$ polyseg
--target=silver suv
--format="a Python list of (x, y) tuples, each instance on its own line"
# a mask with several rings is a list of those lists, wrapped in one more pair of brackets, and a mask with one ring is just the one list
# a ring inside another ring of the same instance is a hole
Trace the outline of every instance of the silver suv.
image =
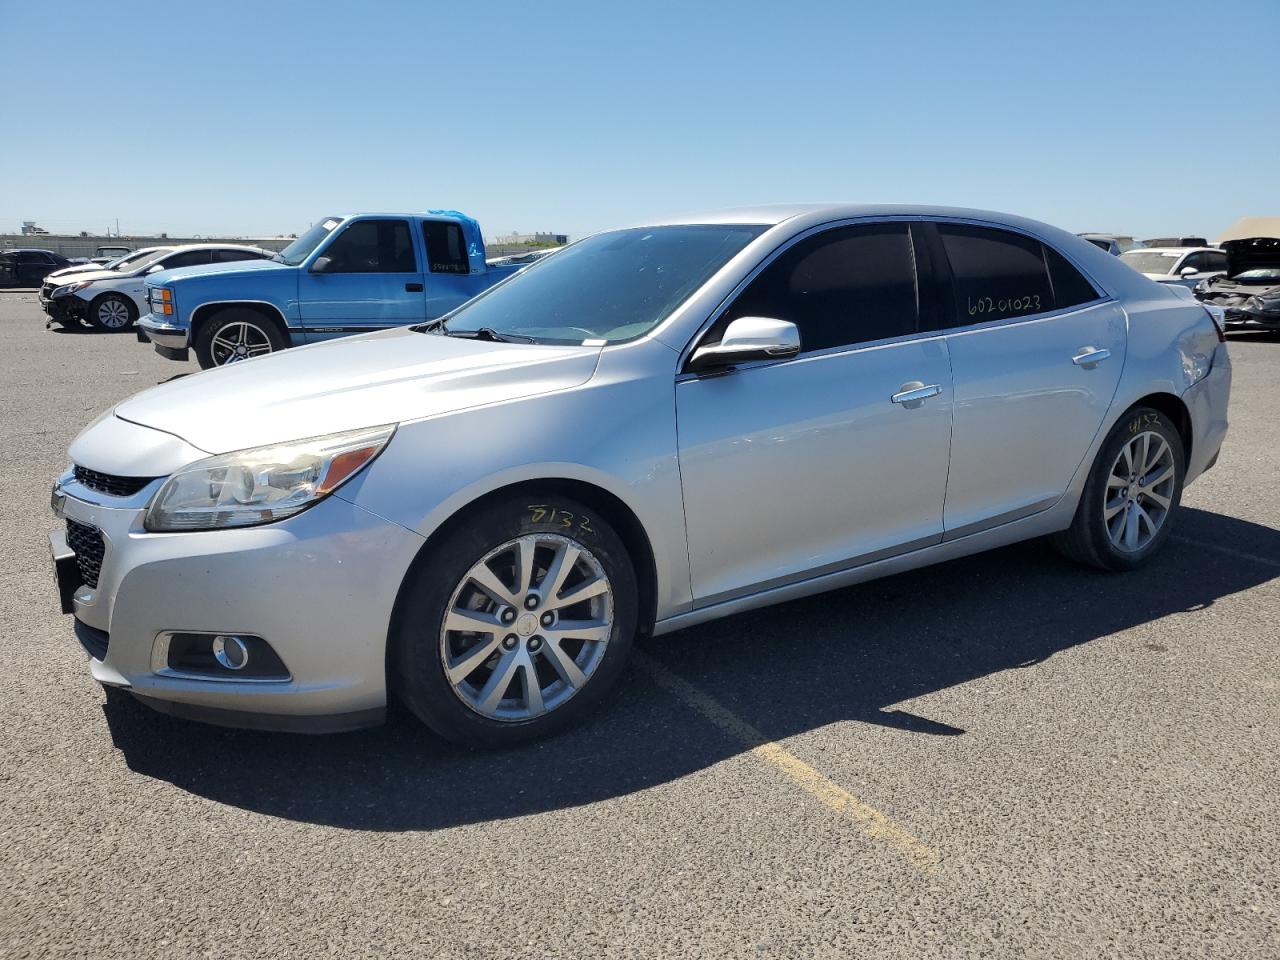
[(1213, 465), (1224, 437), (1231, 370), (1222, 334), (1205, 308), (1142, 276), (1083, 239), (1034, 221), (966, 209), (810, 204), (729, 212), (600, 233), (531, 266), (436, 322), (280, 353), (158, 386), (108, 411), (76, 438), (53, 502), (66, 527), (51, 537), (63, 596), (96, 678), (168, 713), (230, 725), (333, 731), (378, 722), (392, 690), (431, 728), (458, 742), (499, 745), (544, 733), (573, 720), (608, 694), (636, 638), (1047, 534), (1075, 559), (1112, 571), (1146, 563), (1167, 539), (1184, 485)]

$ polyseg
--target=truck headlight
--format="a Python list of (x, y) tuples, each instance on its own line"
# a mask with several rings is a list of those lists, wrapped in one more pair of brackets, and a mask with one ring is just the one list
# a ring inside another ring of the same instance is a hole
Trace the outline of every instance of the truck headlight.
[(155, 287), (149, 288), (148, 299), (153, 314), (165, 316), (172, 316), (174, 312), (173, 295), (172, 290), (168, 288)]
[(51, 294), (51, 298), (58, 298), (89, 287), (94, 281), (82, 281), (57, 287)]
[(374, 460), (395, 432), (393, 424), (218, 455), (192, 464), (173, 474), (160, 488), (145, 511), (144, 526), (150, 532), (166, 532), (221, 529), (270, 523), (296, 514), (322, 500)]

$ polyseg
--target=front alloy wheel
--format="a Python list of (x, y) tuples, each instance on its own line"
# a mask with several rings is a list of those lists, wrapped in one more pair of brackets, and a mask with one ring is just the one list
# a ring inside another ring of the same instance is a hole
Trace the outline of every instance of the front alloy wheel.
[(263, 327), (253, 321), (238, 321), (224, 325), (211, 340), (211, 355), (215, 366), (220, 366), (273, 352), (271, 339)]
[(440, 633), (440, 655), (452, 690), (466, 706), (482, 716), (499, 721), (525, 721), (559, 708), (587, 684), (603, 659), (613, 626), (613, 596), (609, 578), (589, 549), (559, 535), (535, 533), (508, 542), (491, 551), (469, 570), (453, 593)]
[(1128, 553), (1137, 553), (1151, 543), (1162, 527), (1171, 510), (1177, 473), (1171, 446), (1159, 433), (1144, 431), (1125, 444), (1116, 458), (1107, 479), (1107, 496), (1104, 507), (1104, 520), (1110, 540), (1116, 549)]
[(603, 515), (591, 507), (558, 494), (533, 491), (464, 509), (417, 560), (402, 584), (389, 640), (388, 682), (408, 708), (439, 735), (470, 746), (501, 746), (544, 736), (575, 721), (607, 694), (621, 674), (637, 628), (640, 592), (628, 548)]

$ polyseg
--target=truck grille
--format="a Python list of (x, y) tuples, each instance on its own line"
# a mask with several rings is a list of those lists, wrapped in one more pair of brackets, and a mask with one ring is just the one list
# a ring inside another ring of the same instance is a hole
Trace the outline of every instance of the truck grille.
[(67, 543), (75, 554), (80, 575), (86, 585), (96, 589), (105, 551), (105, 546), (101, 533), (97, 528), (67, 519)]
[(85, 486), (99, 492), (118, 497), (127, 497), (138, 493), (155, 478), (118, 476), (94, 471), (76, 464), (74, 470), (75, 479)]

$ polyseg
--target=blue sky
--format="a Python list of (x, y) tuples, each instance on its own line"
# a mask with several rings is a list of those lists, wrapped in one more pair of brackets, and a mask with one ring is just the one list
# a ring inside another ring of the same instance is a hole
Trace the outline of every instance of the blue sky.
[(945, 203), (1017, 212), (1076, 230), (1214, 234), (1243, 215), (1280, 215), (1279, 0), (1096, 2), (663, 3), (526, 3), (134, 2), (0, 0), (0, 70), (7, 93), (0, 101), (0, 231), (32, 218), (52, 230), (101, 230), (118, 218), (123, 231), (264, 234), (296, 231), (328, 212), (456, 207), (478, 216), (488, 234), (539, 229), (584, 233), (661, 214), (755, 202), (824, 199)]

